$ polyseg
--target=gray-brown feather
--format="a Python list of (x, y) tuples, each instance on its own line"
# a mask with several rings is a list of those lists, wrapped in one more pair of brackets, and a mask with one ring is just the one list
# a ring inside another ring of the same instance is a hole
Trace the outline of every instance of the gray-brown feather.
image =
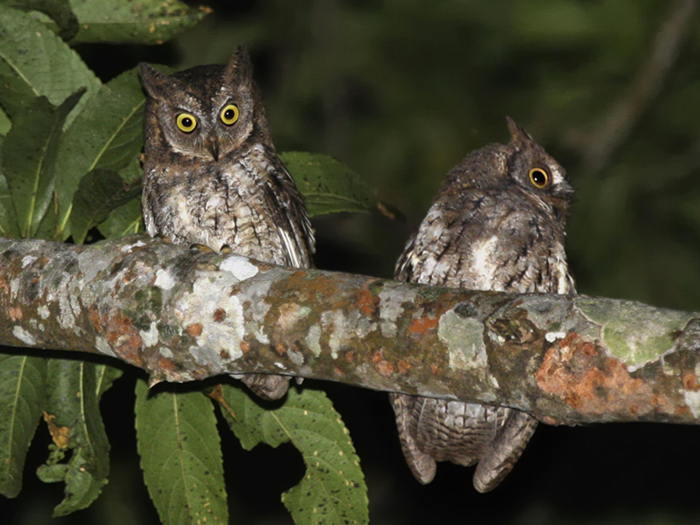
[[(201, 66), (171, 75), (162, 74), (145, 64), (140, 66), (142, 82), (147, 95), (145, 115), (145, 150), (143, 211), (146, 228), (151, 236), (160, 235), (182, 245), (204, 245), (217, 252), (227, 245), (233, 253), (276, 264), (300, 267), (313, 267), (314, 237), (304, 202), (292, 178), (277, 155), (269, 133), (269, 127), (258, 89), (252, 79), (252, 65), (245, 49), (239, 46), (226, 66)], [(241, 378), (255, 393), (269, 399), (276, 399), (287, 393), (289, 378), (281, 376), (250, 375)], [(198, 121), (195, 129), (187, 134), (176, 125), (177, 116), (184, 112), (191, 115)], [(233, 125), (224, 125), (220, 112), (229, 104), (235, 104), (239, 112), (238, 120)]]
[[(564, 249), (565, 221), (572, 192), (563, 169), (521, 128), (509, 120), (512, 138), (508, 145), (489, 145), (470, 154), (450, 172), (416, 235), (410, 240), (397, 263), (396, 276), (398, 280), (471, 289), (515, 292), (574, 293), (574, 285), (568, 271)], [(527, 414), (509, 408), (394, 394), (390, 394), (403, 451), (410, 468), (419, 481), (426, 484), (434, 478), (437, 461), (449, 461), (466, 466), (478, 464), (474, 478), (475, 487), (483, 493), (496, 487), (513, 467), (537, 426), (537, 421)], [(552, 183), (545, 189), (536, 188), (527, 178), (531, 167), (542, 167), (549, 171)]]

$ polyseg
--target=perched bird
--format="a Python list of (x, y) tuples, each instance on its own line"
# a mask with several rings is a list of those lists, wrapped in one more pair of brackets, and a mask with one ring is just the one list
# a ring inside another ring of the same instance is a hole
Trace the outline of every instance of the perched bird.
[[(508, 118), (511, 141), (507, 145), (491, 144), (473, 152), (450, 171), (418, 231), (409, 241), (397, 263), (395, 276), (398, 280), (476, 290), (488, 290), (521, 293), (537, 292), (567, 294), (575, 293), (574, 281), (569, 274), (564, 246), (566, 220), (573, 192), (563, 168), (520, 126)], [(474, 476), (474, 487), (481, 492), (491, 491), (505, 478), (519, 458), (536, 428), (537, 420), (523, 412), (508, 408), (390, 393), (403, 452), (413, 474), (423, 484), (433, 481), (437, 461), (447, 461), (466, 466), (477, 465)]]
[[(292, 178), (275, 151), (260, 94), (252, 75), (252, 65), (246, 48), (239, 45), (226, 65), (199, 66), (170, 75), (163, 74), (144, 62), (139, 65), (141, 80), (147, 96), (145, 111), (145, 158), (142, 206), (147, 231), (152, 236), (159, 235), (177, 244), (206, 247), (219, 253), (224, 247), (234, 253), (271, 263), (297, 267), (311, 267), (315, 241), (305, 204)], [(256, 374), (243, 376), (242, 380), (257, 394), (268, 399), (278, 399), (287, 392), (289, 377)]]

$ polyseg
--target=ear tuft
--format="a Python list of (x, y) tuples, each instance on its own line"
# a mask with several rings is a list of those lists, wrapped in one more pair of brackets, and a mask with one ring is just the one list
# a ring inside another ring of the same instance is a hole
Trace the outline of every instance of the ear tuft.
[(163, 100), (168, 97), (166, 90), (172, 83), (169, 76), (158, 71), (149, 64), (142, 62), (138, 64), (139, 74), (142, 86), (149, 96), (156, 99)]
[(252, 83), (253, 68), (246, 45), (238, 45), (235, 49), (225, 69), (225, 78), (232, 84), (243, 86), (250, 86)]
[(509, 117), (506, 117), (508, 126), (511, 136), (511, 141), (518, 146), (534, 142), (534, 140), (530, 134), (521, 126)]

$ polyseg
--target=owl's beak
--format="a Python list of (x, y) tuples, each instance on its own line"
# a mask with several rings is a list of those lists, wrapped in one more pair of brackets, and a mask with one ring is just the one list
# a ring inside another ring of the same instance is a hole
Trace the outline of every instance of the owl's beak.
[(211, 137), (206, 140), (205, 145), (207, 149), (211, 154), (214, 160), (214, 161), (218, 161), (219, 155), (219, 145), (218, 141), (215, 137)]

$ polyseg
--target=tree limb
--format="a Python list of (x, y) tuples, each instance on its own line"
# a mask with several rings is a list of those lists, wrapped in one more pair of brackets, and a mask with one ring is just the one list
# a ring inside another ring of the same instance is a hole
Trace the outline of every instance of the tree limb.
[(149, 372), (152, 381), (190, 381), (228, 373), (277, 373), (342, 382), (362, 387), (517, 407), (550, 424), (625, 421), (700, 423), (700, 314), (656, 308), (631, 301), (538, 294), (524, 295), (469, 291), (402, 283), (363, 276), (273, 266), (238, 256), (194, 252), (147, 238), (134, 236), (97, 245), (78, 246), (42, 241), (0, 241), (0, 344), (97, 353), (115, 357)]

